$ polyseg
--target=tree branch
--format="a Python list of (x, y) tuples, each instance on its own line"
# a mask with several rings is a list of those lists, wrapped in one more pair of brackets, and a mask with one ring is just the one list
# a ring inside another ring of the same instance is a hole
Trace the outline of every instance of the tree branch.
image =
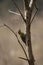
[(35, 5), (36, 11), (30, 23), (30, 26), (33, 21), (38, 11), (38, 9), (36, 5), (35, 3)]
[[(28, 0), (24, 0), (25, 6), (26, 11), (28, 9), (29, 11), (29, 4)], [(29, 0), (29, 1), (30, 1), (31, 0)]]
[(21, 16), (25, 23), (26, 23), (26, 20), (25, 19), (18, 6), (15, 2), (16, 1), (12, 0), (15, 6), (18, 10)]
[[(26, 27), (26, 43), (28, 47), (28, 54), (30, 61), (29, 65), (34, 65), (34, 58), (32, 48), (31, 37), (31, 33), (30, 28), (31, 30), (31, 25), (30, 25), (32, 13), (33, 11), (34, 5), (36, 2), (36, 0), (33, 0), (32, 5), (29, 10), (29, 12), (27, 8), (26, 18), (26, 24), (27, 22)], [(26, 1), (25, 3), (27, 4)], [(24, 1), (25, 1), (26, 0), (24, 0)], [(31, 1), (32, 0), (30, 0), (30, 1)], [(26, 8), (26, 7), (25, 6), (25, 8)]]
[[(27, 53), (26, 52), (23, 46), (19, 40), (17, 35), (8, 25), (4, 24), (4, 26), (5, 26), (12, 31), (12, 32), (16, 37), (18, 41), (18, 42), (22, 49), (27, 59), (28, 59)], [(29, 60), (27, 60), (28, 62), (29, 64)]]
[(23, 58), (24, 57), (19, 57), (19, 58), (27, 61), (30, 62), (29, 59)]

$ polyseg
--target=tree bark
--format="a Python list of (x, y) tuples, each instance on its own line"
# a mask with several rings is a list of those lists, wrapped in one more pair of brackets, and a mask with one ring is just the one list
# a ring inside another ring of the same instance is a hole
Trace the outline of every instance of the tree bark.
[[(29, 7), (29, 3), (28, 0), (24, 0), (25, 4), (25, 8), (27, 12), (26, 13), (26, 43), (28, 47), (28, 52), (29, 58), (30, 60), (29, 65), (34, 65), (34, 58), (32, 50), (31, 37), (31, 30), (30, 32), (31, 25), (30, 25), (32, 13), (34, 6), (34, 5), (36, 1), (37, 0), (33, 0), (31, 7)], [(30, 1), (31, 1), (32, 0), (30, 0)]]

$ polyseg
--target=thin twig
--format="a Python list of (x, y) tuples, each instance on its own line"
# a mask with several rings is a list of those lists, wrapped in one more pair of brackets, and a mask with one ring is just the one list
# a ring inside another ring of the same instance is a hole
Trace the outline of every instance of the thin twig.
[(37, 13), (37, 11), (36, 11), (30, 23), (30, 25), (33, 21)]
[(36, 11), (30, 23), (30, 26), (33, 21), (38, 11), (38, 9), (36, 5), (35, 3), (35, 5)]
[[(28, 59), (27, 53), (26, 52), (23, 46), (19, 40), (17, 35), (8, 25), (4, 24), (4, 26), (5, 26), (13, 32), (13, 33), (16, 37), (18, 41), (18, 42), (20, 45), (26, 57)], [(29, 64), (29, 61), (27, 59), (28, 62)]]
[(24, 57), (19, 57), (19, 58), (30, 62), (29, 59), (23, 58)]
[(18, 10), (21, 16), (25, 23), (26, 23), (26, 20), (25, 19), (18, 6), (14, 0), (12, 0), (15, 6)]
[(38, 8), (35, 3), (35, 7), (38, 12)]
[(13, 35), (17, 35), (15, 33), (8, 25), (4, 24), (4, 26), (5, 26), (11, 31), (15, 34)]

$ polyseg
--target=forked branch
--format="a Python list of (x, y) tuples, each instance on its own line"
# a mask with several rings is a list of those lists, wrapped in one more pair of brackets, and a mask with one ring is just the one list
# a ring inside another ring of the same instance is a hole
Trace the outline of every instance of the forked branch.
[(15, 6), (18, 10), (21, 16), (25, 23), (26, 23), (26, 20), (25, 19), (18, 6), (14, 0), (12, 0)]
[(29, 59), (23, 58), (24, 57), (19, 57), (19, 58), (24, 60), (30, 62)]
[(35, 3), (35, 5), (36, 11), (30, 23), (30, 26), (33, 21), (38, 11), (38, 9), (36, 5)]
[(27, 60), (29, 64), (29, 60), (26, 52), (23, 46), (19, 40), (17, 35), (8, 25), (4, 24), (4, 26), (6, 26), (11, 32), (12, 30), (12, 33), (16, 36), (17, 40), (23, 51), (27, 59)]

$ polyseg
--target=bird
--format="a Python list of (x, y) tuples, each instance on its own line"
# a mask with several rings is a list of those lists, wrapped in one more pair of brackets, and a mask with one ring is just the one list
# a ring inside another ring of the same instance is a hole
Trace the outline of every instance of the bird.
[(26, 34), (24, 34), (23, 31), (22, 33), (20, 29), (18, 32), (19, 36), (20, 34), (21, 39), (24, 43), (26, 46)]

